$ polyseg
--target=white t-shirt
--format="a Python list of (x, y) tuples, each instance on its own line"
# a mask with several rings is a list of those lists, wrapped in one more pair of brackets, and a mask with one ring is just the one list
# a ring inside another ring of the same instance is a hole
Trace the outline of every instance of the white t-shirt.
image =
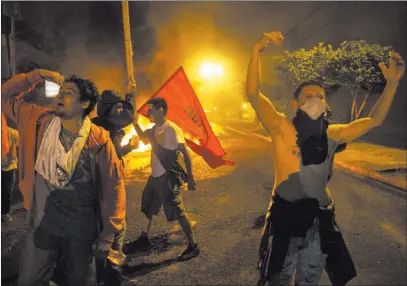
[[(185, 141), (183, 131), (175, 124), (167, 120), (162, 126), (157, 126), (155, 130), (155, 138), (162, 147), (166, 149), (173, 150), (177, 149), (179, 144), (185, 144)], [(151, 151), (151, 159), (152, 177), (160, 177), (166, 172), (160, 161), (153, 151)], [(152, 132), (152, 129), (148, 129), (148, 132)]]

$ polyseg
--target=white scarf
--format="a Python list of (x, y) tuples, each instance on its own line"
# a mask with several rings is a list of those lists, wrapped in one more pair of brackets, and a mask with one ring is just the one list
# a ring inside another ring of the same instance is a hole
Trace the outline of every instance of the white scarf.
[(57, 187), (63, 187), (69, 182), (73, 174), (81, 152), (86, 142), (90, 132), (91, 122), (87, 116), (85, 118), (79, 132), (80, 136), (76, 138), (71, 148), (66, 153), (65, 149), (60, 141), (59, 137), (61, 130), (61, 121), (59, 117), (54, 116), (45, 131), (42, 139), (40, 148), (36, 158), (35, 170), (42, 175), (45, 180)]

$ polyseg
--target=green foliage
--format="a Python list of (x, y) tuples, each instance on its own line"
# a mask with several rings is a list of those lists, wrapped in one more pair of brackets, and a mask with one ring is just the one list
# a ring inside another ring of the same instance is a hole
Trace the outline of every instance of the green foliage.
[(333, 76), (341, 82), (341, 85), (346, 85), (356, 89), (371, 90), (377, 89), (376, 87), (385, 85), (385, 80), (379, 67), (378, 64), (382, 62), (388, 65), (389, 61), (389, 54), (392, 48), (388, 46), (383, 47), (377, 44), (369, 44), (362, 40), (357, 41), (346, 41), (342, 42), (338, 51), (338, 57), (335, 61), (331, 63), (331, 68), (333, 72)]
[(355, 89), (373, 90), (380, 86), (384, 86), (385, 82), (377, 63), (383, 62), (388, 64), (389, 54), (391, 47), (384, 47), (377, 44), (369, 44), (362, 40), (356, 41), (346, 41), (342, 42), (339, 48), (335, 49), (330, 45), (326, 45), (322, 42), (310, 50), (302, 49), (293, 52), (285, 51), (283, 56), (273, 56), (271, 60), (276, 69), (273, 76), (280, 79), (293, 88), (297, 86), (302, 82), (314, 79), (322, 80), (328, 88), (328, 92), (337, 90), (339, 87), (348, 86)]

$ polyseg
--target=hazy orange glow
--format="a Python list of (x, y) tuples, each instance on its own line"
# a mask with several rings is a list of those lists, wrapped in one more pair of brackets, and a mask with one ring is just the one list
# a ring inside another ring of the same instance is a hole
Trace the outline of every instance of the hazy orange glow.
[(222, 65), (216, 63), (208, 62), (204, 62), (200, 67), (200, 72), (202, 77), (206, 79), (212, 78), (216, 78), (222, 76), (224, 73), (224, 69)]
[[(132, 137), (136, 135), (138, 135), (133, 125), (130, 126), (126, 128), (125, 129), (125, 133), (126, 133), (122, 140), (121, 145), (122, 146), (127, 145)], [(147, 129), (147, 128), (151, 128), (154, 124), (153, 123), (149, 123), (149, 120), (141, 116), (140, 115), (139, 121), (138, 121), (140, 126), (143, 130), (143, 131)], [(141, 141), (140, 140), (139, 146), (140, 147), (131, 151), (134, 152), (144, 152), (152, 149), (150, 144), (145, 144)]]
[[(126, 127), (124, 130), (126, 134), (125, 135), (122, 140), (121, 145), (122, 146), (127, 145), (132, 137), (138, 135), (133, 125)], [(138, 120), (140, 126), (143, 130), (143, 131), (154, 126), (154, 123), (150, 123), (149, 120), (142, 116), (140, 116), (139, 121)], [(140, 140), (139, 146), (140, 147), (131, 151), (134, 152), (140, 152), (138, 153), (145, 152), (151, 150), (151, 146), (150, 144), (146, 144), (141, 141)], [(188, 133), (184, 133), (184, 137), (195, 143), (199, 145), (199, 140)]]

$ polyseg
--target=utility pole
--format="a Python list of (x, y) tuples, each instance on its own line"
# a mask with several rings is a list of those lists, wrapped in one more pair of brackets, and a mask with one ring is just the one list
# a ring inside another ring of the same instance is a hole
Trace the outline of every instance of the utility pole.
[[(15, 56), (16, 58), (15, 49), (15, 9), (13, 9), (13, 14), (11, 17), (11, 27), (9, 37), (10, 53), (9, 57), (10, 63), (10, 72), (11, 76), (15, 76), (16, 74), (16, 65)], [(15, 8), (15, 4), (13, 4), (13, 8)]]
[(134, 90), (136, 83), (134, 78), (133, 61), (133, 57), (132, 59), (133, 53), (132, 46), (130, 29), (129, 8), (128, 1), (122, 1), (123, 24), (124, 26), (124, 37), (125, 43), (126, 59), (127, 73), (128, 79), (127, 77), (128, 87), (131, 88), (131, 86)]

